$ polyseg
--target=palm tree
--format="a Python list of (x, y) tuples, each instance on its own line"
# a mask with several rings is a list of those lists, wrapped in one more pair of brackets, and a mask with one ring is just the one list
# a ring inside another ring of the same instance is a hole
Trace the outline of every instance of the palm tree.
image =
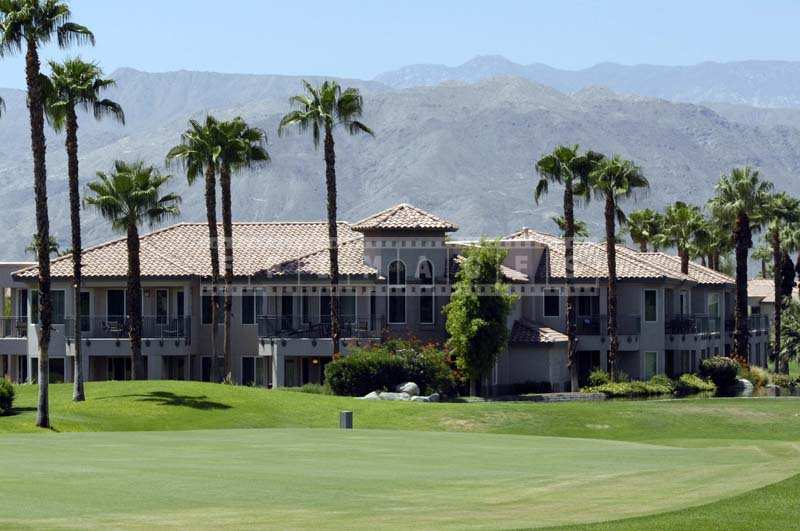
[(262, 130), (249, 127), (242, 118), (238, 117), (232, 120), (220, 123), (216, 129), (217, 145), (219, 152), (219, 164), (225, 258), (224, 339), (223, 345), (224, 359), (224, 374), (228, 375), (231, 370), (232, 354), (231, 350), (232, 332), (233, 249), (232, 203), (231, 184), (231, 172), (269, 161), (269, 156), (265, 148), (266, 134)]
[(314, 146), (316, 150), (324, 133), (324, 156), (326, 168), (327, 216), (329, 243), (331, 295), (331, 335), (333, 346), (333, 357), (339, 357), (339, 320), (338, 285), (339, 279), (337, 221), (337, 200), (335, 162), (334, 129), (338, 126), (343, 126), (350, 135), (362, 133), (373, 135), (372, 130), (359, 120), (363, 112), (363, 99), (358, 89), (350, 88), (343, 90), (336, 81), (324, 81), (319, 87), (315, 87), (304, 80), (305, 93), (291, 97), (289, 102), (297, 108), (283, 117), (277, 130), (280, 136), (288, 126), (296, 125), (301, 132), (311, 129)]
[(97, 209), (103, 217), (110, 221), (114, 230), (126, 233), (127, 237), (128, 268), (127, 287), (127, 312), (132, 362), (132, 380), (141, 379), (144, 375), (141, 348), (142, 315), (141, 302), (141, 284), (139, 226), (145, 222), (153, 225), (179, 214), (180, 197), (172, 192), (162, 195), (162, 187), (171, 179), (171, 175), (161, 175), (153, 166), (145, 166), (143, 162), (128, 163), (116, 160), (112, 173), (97, 172), (98, 179), (89, 183), (87, 188), (94, 194), (85, 198), (85, 203)]
[(649, 187), (649, 183), (642, 173), (641, 169), (631, 161), (624, 159), (617, 154), (612, 157), (601, 160), (590, 174), (589, 189), (596, 198), (604, 200), (608, 276), (607, 311), (607, 329), (609, 340), (609, 370), (613, 378), (616, 376), (616, 362), (619, 351), (619, 340), (617, 336), (616, 241), (616, 223), (624, 224), (626, 217), (620, 206), (620, 201), (633, 195), (637, 190)]
[[(582, 241), (590, 236), (589, 228), (586, 222), (576, 219), (574, 222), (574, 236), (576, 241)], [(566, 237), (566, 221), (564, 216), (553, 216), (551, 219), (557, 227), (561, 237)]]
[[(25, 65), (32, 151), (37, 233), (40, 241), (49, 241), (49, 220), (47, 202), (44, 120), (44, 114), (38, 48), (56, 38), (58, 46), (63, 48), (73, 43), (94, 43), (94, 36), (86, 27), (70, 22), (71, 13), (67, 4), (61, 0), (0, 0), (0, 56), (21, 51), (25, 45), (26, 54)], [(49, 359), (48, 355), (51, 332), (52, 316), (50, 261), (47, 247), (43, 245), (38, 248), (39, 335), (38, 342), (38, 373), (39, 393), (36, 426), (49, 428)]]
[(795, 261), (795, 276), (800, 278), (800, 223), (792, 223), (784, 228), (784, 230), (781, 239), (783, 246), (787, 253), (797, 253), (797, 257)]
[(771, 274), (768, 267), (768, 263), (772, 258), (772, 248), (769, 242), (763, 240), (762, 243), (753, 249), (752, 258), (759, 261), (761, 267), (760, 276), (762, 279), (766, 279), (770, 278)]
[[(33, 255), (38, 257), (39, 242), (37, 234), (33, 234), (31, 242), (25, 249), (25, 252)], [(50, 236), (48, 244), (48, 251), (50, 255), (59, 256), (61, 252), (58, 241), (54, 236)]]
[(204, 124), (190, 119), (189, 127), (181, 136), (181, 142), (169, 151), (166, 158), (168, 165), (176, 161), (185, 169), (188, 183), (192, 185), (200, 175), (204, 175), (206, 212), (209, 237), (209, 250), (211, 266), (211, 290), (212, 296), (210, 345), (212, 360), (211, 372), (213, 381), (221, 382), (223, 378), (222, 368), (218, 354), (216, 334), (219, 317), (219, 304), (217, 292), (220, 277), (218, 232), (216, 198), (216, 176), (218, 171), (220, 150), (217, 141), (219, 121), (211, 116), (207, 116)]
[(74, 378), (73, 401), (85, 401), (83, 381), (83, 362), (81, 352), (81, 311), (80, 296), (82, 284), (82, 250), (80, 216), (79, 171), (78, 148), (78, 122), (76, 108), (91, 111), (97, 120), (109, 116), (124, 124), (124, 114), (120, 105), (108, 99), (101, 99), (100, 92), (116, 84), (113, 80), (103, 78), (103, 73), (98, 65), (75, 58), (59, 63), (50, 60), (51, 76), (42, 78), (43, 96), (46, 115), (54, 130), (58, 132), (65, 129), (66, 135), (65, 145), (67, 154), (73, 265), (74, 313), (74, 346), (73, 367)]
[(579, 384), (578, 379), (575, 295), (573, 291), (574, 277), (574, 240), (579, 228), (574, 216), (575, 186), (581, 186), (582, 191), (587, 189), (585, 182), (578, 182), (581, 178), (586, 176), (587, 172), (581, 173), (577, 171), (582, 162), (578, 153), (579, 146), (567, 146), (559, 145), (551, 153), (544, 155), (537, 162), (535, 168), (540, 178), (533, 193), (536, 204), (548, 192), (550, 183), (558, 184), (564, 186), (563, 201), (563, 225), (562, 229), (565, 243), (565, 264), (567, 296), (566, 300), (567, 336), (568, 340), (567, 361), (571, 382), (572, 391), (577, 391)]
[(674, 246), (677, 250), (681, 260), (681, 270), (682, 274), (688, 274), (690, 258), (699, 252), (692, 246), (698, 231), (703, 229), (705, 222), (700, 208), (694, 205), (688, 205), (680, 200), (666, 208), (663, 224), (663, 233), (657, 239), (662, 246)]
[(733, 353), (747, 361), (749, 345), (747, 291), (749, 250), (752, 246), (752, 233), (759, 231), (764, 222), (770, 201), (773, 187), (772, 183), (760, 180), (759, 172), (749, 167), (732, 169), (729, 175), (723, 175), (715, 188), (716, 193), (710, 202), (713, 211), (718, 220), (730, 230), (735, 244), (736, 272), (735, 327)]
[(790, 224), (800, 221), (800, 201), (784, 192), (780, 192), (773, 195), (768, 206), (768, 215), (767, 236), (771, 247), (773, 263), (773, 272), (774, 294), (775, 298), (773, 320), (774, 331), (773, 336), (773, 354), (775, 361), (775, 373), (788, 371), (788, 364), (783, 371), (781, 340), (781, 318), (784, 305), (783, 288), (783, 274), (784, 250), (782, 246), (781, 235)]
[(631, 212), (627, 217), (627, 222), (625, 230), (630, 236), (633, 242), (639, 246), (641, 252), (648, 252), (648, 245), (652, 245), (654, 251), (658, 251), (659, 247), (657, 237), (662, 234), (664, 219), (661, 214), (648, 208)]

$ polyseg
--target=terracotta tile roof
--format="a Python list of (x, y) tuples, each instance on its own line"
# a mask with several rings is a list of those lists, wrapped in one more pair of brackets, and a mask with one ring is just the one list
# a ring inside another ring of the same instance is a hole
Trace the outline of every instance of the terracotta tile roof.
[[(307, 256), (302, 269), (303, 273), (325, 276), (328, 272), (328, 258), (312, 258), (315, 253), (327, 254), (327, 222), (276, 222), (272, 223), (234, 223), (233, 236), (234, 258), (234, 276), (246, 277)], [(210, 277), (210, 259), (207, 224), (202, 223), (181, 223), (140, 236), (142, 277)], [(123, 238), (86, 249), (83, 254), (83, 278), (124, 278), (127, 274), (127, 242)], [(339, 236), (346, 244), (340, 260), (340, 272), (344, 275), (374, 274), (375, 270), (365, 266), (363, 259), (363, 236), (352, 231), (347, 223), (339, 222)], [(67, 255), (52, 261), (51, 269), (53, 278), (64, 279), (71, 277), (72, 259)], [(31, 267), (15, 273), (18, 278), (36, 279), (37, 267)], [(224, 268), (224, 249), (220, 248), (220, 265)]]
[(399, 204), (360, 221), (352, 225), (352, 229), (359, 232), (381, 230), (426, 231), (458, 231), (458, 226), (421, 209), (408, 204)]
[[(735, 279), (725, 274), (691, 261), (689, 263), (689, 278), (703, 285), (731, 285), (735, 284)], [(677, 256), (668, 254), (661, 252), (647, 252), (645, 253), (637, 253), (652, 264), (675, 273), (680, 273), (681, 259)]]
[[(327, 276), (330, 269), (330, 254), (328, 249), (324, 248), (300, 257), (286, 261), (258, 272), (259, 275), (278, 276), (296, 275), (307, 276)], [(377, 270), (364, 264), (364, 256), (363, 237), (359, 236), (339, 244), (339, 253), (340, 273), (351, 275), (377, 275)], [(347, 265), (347, 273), (343, 273), (343, 265)]]
[[(529, 276), (524, 273), (501, 264), (500, 271), (506, 281), (514, 283), (527, 283), (530, 281)], [(467, 258), (463, 255), (458, 254), (451, 259), (450, 270), (449, 274), (451, 279), (455, 280), (455, 275), (463, 262)]]
[(515, 321), (510, 335), (509, 342), (515, 344), (542, 344), (564, 342), (568, 340), (566, 335), (554, 329), (540, 325), (532, 321), (523, 318)]
[[(761, 302), (775, 304), (774, 283), (773, 279), (753, 279), (748, 281), (748, 297), (761, 299)], [(800, 298), (800, 292), (797, 286), (793, 290), (793, 298), (797, 299)]]

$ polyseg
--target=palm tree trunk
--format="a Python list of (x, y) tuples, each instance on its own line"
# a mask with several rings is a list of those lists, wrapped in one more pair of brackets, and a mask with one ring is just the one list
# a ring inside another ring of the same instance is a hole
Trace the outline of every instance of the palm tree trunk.
[(745, 360), (749, 361), (748, 355), (749, 343), (747, 296), (748, 266), (748, 256), (752, 241), (748, 215), (740, 214), (736, 220), (734, 230), (735, 239), (736, 271), (735, 281), (736, 285), (735, 316), (735, 326), (733, 351), (735, 355)]
[(605, 206), (606, 243), (607, 251), (608, 284), (607, 289), (607, 332), (609, 339), (609, 348), (608, 361), (609, 369), (612, 379), (616, 379), (616, 364), (619, 351), (619, 341), (617, 335), (617, 303), (616, 280), (616, 265), (615, 204), (612, 197), (607, 196)]
[(575, 230), (574, 215), (574, 204), (572, 182), (565, 182), (564, 202), (565, 236), (565, 261), (567, 292), (566, 303), (567, 325), (566, 329), (568, 341), (567, 348), (567, 360), (572, 392), (577, 392), (579, 388), (578, 376), (575, 298), (574, 289), (574, 234)]
[(142, 342), (142, 319), (141, 296), (140, 245), (138, 230), (135, 223), (129, 223), (127, 231), (128, 269), (127, 290), (127, 307), (129, 334), (131, 346), (132, 369), (131, 380), (143, 379), (144, 370), (141, 346)]
[(224, 372), (226, 376), (231, 373), (232, 355), (231, 351), (232, 317), (233, 262), (232, 234), (232, 213), (231, 180), (230, 168), (227, 164), (223, 164), (220, 169), (220, 177), (222, 209), (225, 261), (225, 274), (224, 279), (225, 283), (224, 304), (224, 341), (223, 345), (224, 359)]
[(640, 249), (641, 250), (639, 251), (644, 253), (648, 251), (648, 247), (647, 242), (646, 240), (641, 240), (639, 244)]
[(333, 348), (333, 357), (338, 358), (340, 349), (339, 342), (340, 334), (338, 290), (339, 278), (338, 248), (337, 213), (337, 201), (334, 141), (331, 128), (327, 124), (325, 129), (324, 152), (326, 167), (327, 213), (328, 224), (331, 292), (330, 302), (331, 320), (331, 337)]
[(38, 339), (38, 382), (39, 390), (36, 425), (45, 428), (50, 428), (49, 413), (49, 346), (51, 334), (52, 314), (49, 244), (49, 221), (47, 199), (44, 123), (41, 88), (39, 83), (40, 65), (36, 40), (30, 36), (27, 41), (26, 66), (26, 79), (27, 87), (34, 175), (34, 186), (38, 247), (37, 246), (39, 307), (40, 313)]
[(209, 236), (209, 249), (211, 264), (211, 284), (212, 298), (211, 311), (210, 346), (212, 358), (212, 381), (221, 382), (223, 378), (218, 355), (216, 334), (217, 330), (218, 314), (219, 307), (217, 294), (220, 272), (219, 264), (218, 231), (216, 216), (216, 182), (214, 166), (209, 165), (206, 169), (205, 176), (205, 196), (207, 220)]
[(773, 336), (773, 351), (775, 372), (778, 373), (782, 371), (783, 366), (782, 362), (781, 343), (781, 326), (783, 295), (782, 290), (782, 257), (780, 235), (778, 229), (770, 233), (773, 256), (773, 265), (774, 273), (773, 277), (774, 295), (775, 300), (773, 322), (774, 327)]
[(767, 263), (766, 259), (762, 258), (760, 261), (761, 265), (761, 277), (762, 279), (766, 279), (768, 278), (767, 269)]
[(78, 128), (77, 117), (73, 106), (67, 110), (66, 123), (66, 140), (65, 145), (67, 154), (69, 198), (70, 208), (74, 290), (73, 370), (73, 401), (79, 402), (85, 400), (81, 334), (82, 309), (80, 304), (82, 280), (82, 250), (80, 216), (78, 144), (77, 134)]
[(681, 260), (681, 273), (688, 275), (689, 269), (689, 253), (687, 249), (681, 249), (679, 252)]

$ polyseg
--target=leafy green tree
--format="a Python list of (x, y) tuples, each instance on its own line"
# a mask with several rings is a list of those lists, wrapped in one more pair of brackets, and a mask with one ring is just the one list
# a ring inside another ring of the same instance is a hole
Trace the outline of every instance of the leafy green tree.
[(784, 304), (783, 270), (784, 258), (781, 237), (786, 227), (793, 223), (800, 221), (800, 201), (784, 192), (780, 192), (773, 195), (767, 209), (767, 238), (771, 246), (775, 303), (773, 318), (773, 356), (775, 360), (775, 372), (788, 372), (788, 364), (784, 367), (781, 363), (781, 321)]
[(704, 218), (699, 207), (679, 201), (667, 207), (663, 221), (663, 232), (657, 239), (664, 246), (675, 246), (681, 259), (681, 270), (683, 274), (688, 274), (690, 258), (697, 253), (693, 246), (697, 232), (704, 227)]
[(509, 335), (507, 320), (515, 300), (504, 281), (500, 269), (507, 253), (497, 242), (481, 241), (479, 245), (466, 249), (457, 274), (450, 302), (445, 307), (446, 327), (449, 337), (447, 344), (456, 359), (458, 366), (470, 380), (470, 392), (474, 395), (476, 382), (483, 381), (507, 345)]
[(330, 309), (331, 313), (331, 337), (333, 345), (333, 356), (337, 358), (340, 348), (339, 342), (340, 333), (338, 291), (339, 275), (338, 255), (337, 200), (335, 160), (334, 128), (342, 127), (351, 135), (363, 133), (373, 135), (372, 130), (359, 120), (363, 113), (363, 99), (358, 89), (352, 88), (342, 89), (336, 81), (325, 81), (317, 88), (303, 80), (305, 93), (293, 96), (289, 101), (296, 109), (285, 115), (280, 122), (278, 130), (280, 136), (287, 127), (296, 126), (302, 133), (310, 129), (315, 149), (319, 149), (320, 139), (324, 141), (324, 156), (326, 171), (327, 217), (329, 242), (331, 289), (336, 295), (331, 297)]
[(203, 123), (190, 119), (189, 127), (181, 136), (181, 143), (173, 147), (166, 156), (167, 165), (177, 163), (186, 171), (187, 181), (190, 186), (202, 175), (204, 179), (204, 186), (207, 223), (209, 238), (209, 248), (211, 271), (211, 313), (210, 346), (212, 363), (211, 376), (213, 381), (221, 383), (224, 377), (217, 342), (217, 330), (219, 319), (219, 307), (218, 288), (220, 280), (219, 247), (216, 192), (216, 177), (219, 172), (221, 150), (217, 139), (218, 135), (219, 121), (210, 114)]
[(269, 156), (265, 148), (266, 134), (260, 129), (249, 127), (242, 118), (238, 117), (232, 120), (219, 123), (216, 129), (216, 146), (219, 152), (219, 164), (225, 260), (224, 335), (223, 347), (224, 371), (225, 376), (231, 373), (232, 357), (231, 345), (232, 339), (232, 301), (233, 279), (233, 236), (231, 174), (244, 168), (269, 161)]
[[(554, 219), (562, 230), (565, 244), (566, 280), (567, 294), (566, 305), (567, 335), (568, 339), (567, 362), (573, 391), (578, 390), (577, 349), (575, 295), (573, 290), (574, 278), (574, 241), (581, 227), (574, 217), (575, 189), (579, 188), (578, 199), (586, 195), (588, 175), (595, 158), (591, 152), (585, 155), (579, 155), (579, 147), (559, 145), (552, 152), (541, 157), (536, 164), (536, 171), (540, 178), (535, 188), (534, 197), (537, 204), (548, 191), (551, 183), (564, 186), (563, 201), (563, 217)], [(588, 235), (584, 223), (583, 230)], [(563, 221), (563, 227), (558, 221)]]
[[(25, 67), (32, 153), (37, 233), (40, 241), (50, 242), (47, 199), (46, 146), (44, 132), (44, 113), (38, 48), (46, 45), (55, 38), (59, 47), (64, 48), (73, 43), (94, 43), (94, 36), (86, 27), (70, 22), (71, 13), (67, 3), (61, 0), (0, 0), (0, 57), (26, 49)], [(49, 349), (52, 320), (52, 306), (49, 249), (45, 246), (40, 246), (37, 253), (38, 269), (39, 319), (38, 336), (38, 376), (39, 394), (36, 423), (38, 427), (49, 428)]]
[(631, 161), (624, 159), (617, 154), (610, 158), (605, 158), (599, 162), (590, 174), (588, 189), (594, 196), (605, 203), (604, 211), (605, 221), (608, 276), (607, 297), (607, 331), (609, 339), (609, 371), (614, 379), (616, 375), (616, 364), (619, 353), (619, 339), (617, 335), (617, 295), (616, 260), (616, 223), (625, 224), (626, 216), (620, 206), (620, 202), (633, 196), (636, 192), (649, 187), (649, 183), (639, 167)]
[(654, 251), (658, 251), (660, 246), (658, 238), (662, 235), (664, 224), (664, 218), (660, 213), (648, 208), (631, 212), (627, 217), (627, 222), (624, 229), (630, 236), (633, 242), (638, 245), (641, 252), (647, 252), (650, 245)]
[(80, 216), (79, 170), (78, 145), (78, 125), (77, 108), (92, 112), (95, 119), (100, 120), (108, 115), (124, 125), (124, 113), (120, 105), (113, 101), (101, 98), (101, 92), (115, 84), (113, 80), (104, 78), (99, 65), (76, 58), (59, 63), (50, 60), (51, 77), (42, 76), (41, 80), (46, 117), (56, 132), (64, 130), (66, 134), (65, 144), (67, 157), (73, 267), (74, 313), (73, 343), (74, 347), (73, 366), (73, 401), (85, 401), (83, 369), (83, 359), (81, 351), (81, 334), (82, 320), (80, 298), (82, 283), (82, 250)]
[(85, 203), (97, 209), (102, 216), (110, 222), (113, 229), (126, 234), (128, 260), (127, 275), (127, 311), (129, 334), (131, 344), (132, 380), (142, 379), (145, 375), (141, 351), (142, 327), (140, 251), (139, 227), (146, 222), (152, 226), (166, 219), (179, 215), (179, 205), (181, 198), (173, 193), (163, 193), (162, 189), (171, 179), (171, 175), (161, 175), (158, 170), (141, 162), (128, 163), (123, 161), (116, 161), (112, 173), (97, 172), (97, 180), (88, 183), (88, 188), (92, 195), (85, 197)]
[(735, 326), (733, 354), (744, 359), (749, 359), (749, 339), (747, 293), (749, 251), (753, 244), (752, 235), (760, 230), (767, 220), (773, 184), (760, 179), (759, 172), (749, 167), (732, 169), (728, 175), (723, 175), (715, 188), (715, 195), (710, 202), (712, 211), (721, 224), (729, 229), (735, 243), (736, 272)]

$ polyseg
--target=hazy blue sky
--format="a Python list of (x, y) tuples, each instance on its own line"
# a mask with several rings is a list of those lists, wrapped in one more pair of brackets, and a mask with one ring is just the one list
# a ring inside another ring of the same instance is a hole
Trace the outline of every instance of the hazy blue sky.
[[(750, 59), (800, 59), (800, 44), (797, 28), (800, 17), (800, 2), (787, 0), (663, 1), (658, 3), (645, 0), (596, 1), (430, 0), (411, 1), (303, 0), (298, 1), (238, 0), (215, 1), (205, 0), (72, 0), (74, 21), (90, 26), (97, 36), (97, 46), (67, 52), (100, 61), (108, 73), (121, 65), (151, 71), (187, 69), (250, 73), (319, 74), (371, 78), (381, 72), (414, 63), (460, 64), (478, 54), (500, 54), (520, 63), (540, 62), (563, 68), (577, 69), (606, 61), (623, 63), (690, 64), (708, 60), (723, 61)], [(24, 82), (21, 58), (0, 59), (0, 87), (22, 87)], [(63, 52), (46, 50), (43, 57), (63, 56)]]

